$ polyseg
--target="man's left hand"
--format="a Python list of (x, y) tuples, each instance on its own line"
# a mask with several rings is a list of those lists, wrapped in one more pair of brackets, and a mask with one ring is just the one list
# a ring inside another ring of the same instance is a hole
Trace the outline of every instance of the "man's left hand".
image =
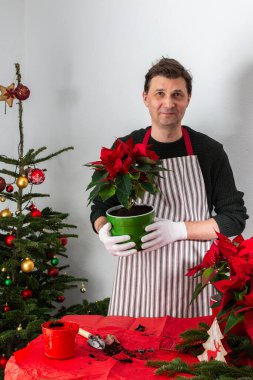
[(155, 222), (147, 226), (144, 230), (149, 233), (142, 237), (141, 241), (144, 243), (141, 247), (144, 252), (152, 251), (179, 240), (187, 240), (187, 232), (186, 227), (184, 222), (174, 222), (170, 220), (166, 219), (161, 219), (155, 218)]

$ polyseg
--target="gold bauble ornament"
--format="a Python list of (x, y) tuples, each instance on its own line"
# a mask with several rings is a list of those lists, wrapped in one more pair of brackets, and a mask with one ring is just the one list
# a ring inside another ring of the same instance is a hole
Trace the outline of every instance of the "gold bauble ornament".
[(23, 330), (22, 326), (23, 325), (19, 324), (16, 330), (19, 332)]
[(0, 217), (11, 217), (12, 216), (12, 212), (8, 209), (10, 208), (5, 208), (7, 209), (3, 209), (0, 213)]
[(23, 272), (28, 273), (32, 271), (33, 271), (34, 267), (34, 262), (28, 257), (24, 259), (21, 263), (21, 268)]
[(17, 178), (16, 183), (16, 185), (20, 188), (25, 188), (27, 187), (29, 183), (27, 177), (25, 175), (21, 175), (21, 176)]
[(5, 196), (1, 196), (0, 199), (1, 202), (5, 202), (6, 201), (6, 197)]

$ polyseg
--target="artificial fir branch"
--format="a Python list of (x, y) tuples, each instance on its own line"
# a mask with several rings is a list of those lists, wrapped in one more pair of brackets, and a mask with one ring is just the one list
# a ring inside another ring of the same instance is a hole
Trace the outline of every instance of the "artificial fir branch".
[[(253, 368), (248, 366), (237, 367), (218, 361), (214, 360), (207, 362), (193, 363), (195, 364), (190, 365), (184, 362), (178, 357), (170, 362), (162, 361), (148, 361), (147, 366), (158, 368), (155, 372), (156, 375), (167, 375), (168, 377), (173, 376), (181, 374), (192, 374), (195, 380), (221, 380), (227, 379), (232, 380), (236, 379), (239, 380), (245, 379), (249, 380), (253, 379)], [(183, 376), (178, 376), (173, 378), (177, 379), (175, 380), (183, 379)]]
[(109, 303), (110, 299), (109, 298), (105, 298), (105, 299), (93, 302), (90, 302), (86, 300), (83, 300), (82, 304), (79, 304), (71, 306), (67, 308), (63, 306), (63, 307), (60, 308), (55, 316), (59, 318), (67, 314), (73, 314), (82, 315), (86, 314), (95, 315), (101, 315), (106, 316), (108, 311)]
[(0, 162), (12, 165), (18, 165), (18, 160), (7, 157), (3, 155), (0, 155)]
[(199, 355), (204, 351), (203, 344), (208, 338), (209, 336), (207, 332), (210, 327), (208, 324), (206, 324), (200, 323), (196, 329), (191, 329), (184, 332), (180, 334), (181, 340), (176, 346), (176, 350), (182, 353), (185, 353), (190, 354), (194, 356), (198, 356)]
[(64, 148), (60, 150), (45, 157), (37, 159), (33, 161), (34, 164), (49, 160), (50, 159), (54, 157), (59, 155), (60, 154), (69, 150), (73, 150), (75, 148), (71, 146), (70, 147)]
[(29, 193), (23, 196), (23, 202), (25, 203), (34, 198), (50, 197), (50, 195), (49, 194), (33, 193)]
[(18, 177), (18, 174), (16, 172), (5, 169), (1, 169), (0, 172), (0, 173), (16, 178)]

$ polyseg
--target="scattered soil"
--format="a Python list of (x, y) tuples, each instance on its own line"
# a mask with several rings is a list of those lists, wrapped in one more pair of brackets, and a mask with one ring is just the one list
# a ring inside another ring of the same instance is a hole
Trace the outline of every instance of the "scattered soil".
[(127, 209), (123, 207), (113, 211), (109, 213), (114, 216), (121, 216), (125, 217), (141, 215), (149, 212), (152, 211), (152, 207), (151, 206), (143, 205), (135, 205), (128, 209)]
[(144, 326), (140, 324), (135, 328), (135, 332), (136, 331), (144, 332), (145, 330), (145, 326)]
[(50, 328), (54, 328), (63, 327), (64, 325), (64, 323), (62, 322), (53, 322), (49, 324), (48, 327)]
[(106, 345), (104, 350), (103, 350), (106, 355), (109, 356), (114, 356), (120, 354), (124, 354), (124, 357), (122, 357), (118, 360), (122, 360), (125, 362), (131, 362), (130, 358), (136, 358), (140, 360), (146, 360), (152, 357), (154, 357), (155, 351), (156, 350), (152, 348), (148, 349), (143, 349), (129, 350), (124, 348), (120, 343), (114, 342), (110, 345)]

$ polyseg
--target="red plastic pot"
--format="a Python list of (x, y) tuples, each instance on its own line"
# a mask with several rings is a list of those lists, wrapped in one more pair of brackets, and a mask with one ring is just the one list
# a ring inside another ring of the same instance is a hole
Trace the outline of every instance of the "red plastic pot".
[(44, 343), (45, 355), (50, 358), (57, 359), (67, 359), (75, 356), (75, 339), (79, 329), (79, 325), (73, 322), (57, 321), (49, 321), (42, 324), (42, 330), (44, 338)]

